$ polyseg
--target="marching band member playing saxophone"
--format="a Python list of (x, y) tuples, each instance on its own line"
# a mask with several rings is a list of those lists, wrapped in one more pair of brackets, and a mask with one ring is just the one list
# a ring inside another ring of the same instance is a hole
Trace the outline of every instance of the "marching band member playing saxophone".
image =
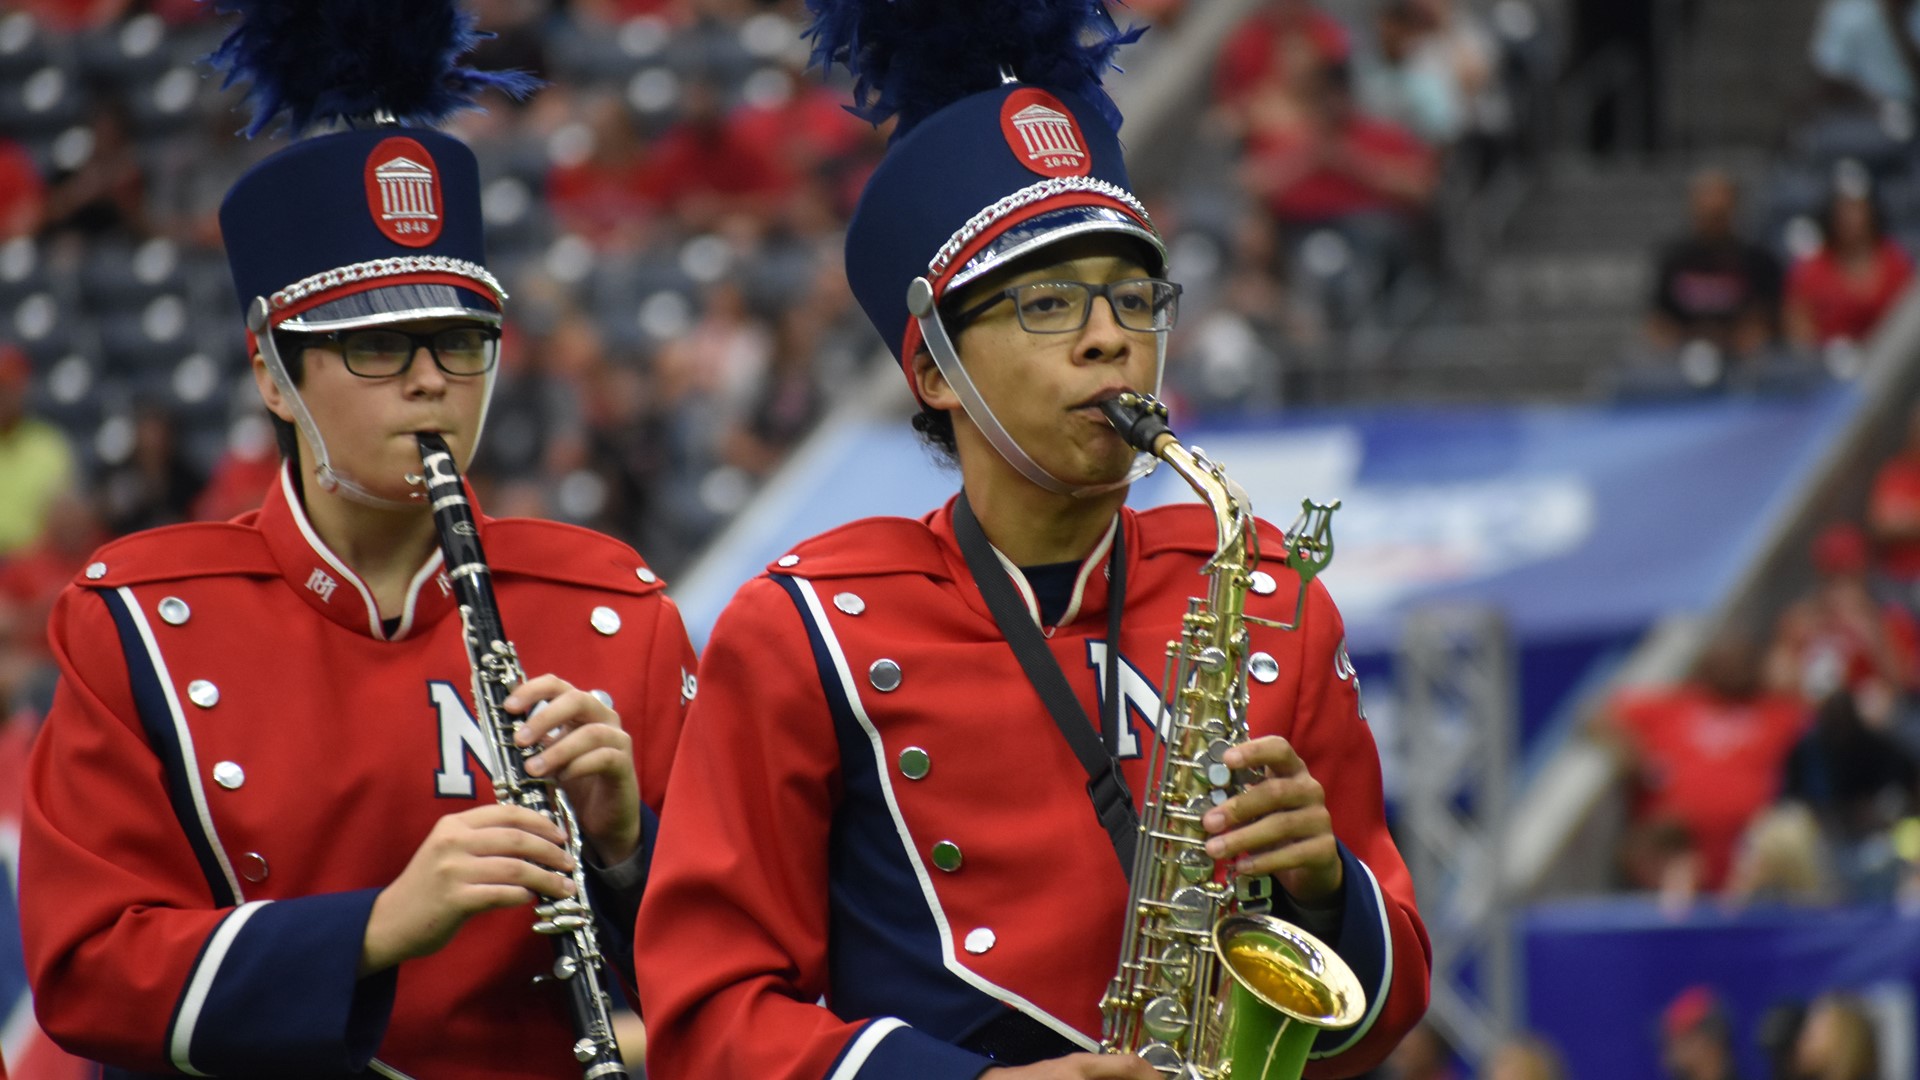
[[(863, 519), (800, 543), (738, 591), (703, 652), (703, 693), (690, 710), (637, 934), (648, 944), (637, 960), (655, 1080), (789, 1080), (1157, 1077), (1140, 1057), (1098, 1054), (1102, 997), (1116, 968), (1128, 893), (1121, 798), (1138, 803), (1167, 650), (1216, 544), (1214, 519), (1200, 506), (1126, 510), (1127, 486), (1152, 464), (1120, 438), (1097, 404), (1127, 392), (1156, 393), (1178, 299), (1160, 238), (1127, 183), (1112, 110), (1095, 77), (1124, 40), (1098, 0), (812, 1), (816, 58), (850, 63), (865, 116), (900, 126), (849, 227), (846, 267), (855, 295), (898, 359), (921, 408), (915, 428), (959, 466), (961, 493), (921, 519)], [(1322, 937), (1354, 969), (1370, 1005), (1357, 1025), (1319, 1035), (1308, 1077), (1352, 1076), (1378, 1063), (1426, 1009), (1430, 956), (1407, 872), (1384, 824), (1380, 767), (1333, 602), (1312, 584), (1299, 630), (1252, 625), (1251, 739), (1227, 752), (1228, 765), (1268, 774), (1205, 815), (1209, 855), (1279, 882), (1276, 913)], [(1300, 581), (1280, 563), (1281, 533), (1260, 523), (1268, 570), (1253, 578), (1248, 616), (1292, 622)], [(1097, 732), (1092, 759), (1074, 747)]]
[[(344, 119), (350, 129), (296, 141), (241, 177), (221, 208), (227, 253), (253, 345), (253, 375), (279, 433), (286, 464), (260, 509), (229, 522), (166, 527), (107, 544), (61, 597), (49, 629), (63, 679), (33, 754), (22, 845), (22, 924), (40, 1025), (66, 1049), (108, 1065), (107, 1076), (564, 1078), (582, 1076), (551, 945), (532, 931), (534, 901), (576, 894), (561, 831), (535, 810), (495, 803), (492, 749), (476, 724), (462, 623), (421, 487), (418, 433), (437, 433), (463, 469), (474, 453), (498, 364), (503, 292), (484, 264), (477, 164), (463, 143), (423, 125), (465, 105), (475, 87), (514, 82), (450, 66), (475, 40), (471, 20), (446, 4), (315, 0), (251, 4), (221, 55), (253, 87), (256, 132), (284, 116), (294, 130)], [(564, 788), (577, 812), (589, 895), (608, 955), (624, 958), (691, 678), (693, 651), (657, 576), (623, 543), (549, 521), (478, 518), (499, 603), (529, 672), (503, 704), (508, 715), (544, 708), (514, 738), (539, 749), (526, 770)]]

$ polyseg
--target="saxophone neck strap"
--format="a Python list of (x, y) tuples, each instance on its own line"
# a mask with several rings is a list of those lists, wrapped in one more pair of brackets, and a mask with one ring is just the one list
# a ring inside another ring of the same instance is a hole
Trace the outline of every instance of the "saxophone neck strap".
[(1116, 529), (1108, 569), (1107, 636), (1104, 669), (1104, 705), (1099, 734), (1094, 728), (982, 530), (963, 489), (953, 511), (956, 538), (971, 573), (999, 629), (1054, 722), (1089, 777), (1087, 790), (1097, 818), (1111, 841), (1124, 873), (1132, 879), (1139, 821), (1132, 796), (1110, 747), (1117, 743), (1122, 708), (1118, 679), (1120, 627), (1125, 591), (1124, 529)]

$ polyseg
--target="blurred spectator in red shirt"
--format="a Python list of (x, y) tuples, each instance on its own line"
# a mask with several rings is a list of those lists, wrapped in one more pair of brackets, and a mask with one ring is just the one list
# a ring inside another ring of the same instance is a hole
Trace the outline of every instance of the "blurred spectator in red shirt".
[(119, 18), (129, 6), (128, 0), (9, 0), (8, 9), (23, 11), (47, 28), (61, 34), (69, 34), (105, 26)]
[(1826, 211), (1823, 243), (1818, 251), (1794, 265), (1787, 285), (1786, 322), (1789, 338), (1797, 345), (1811, 349), (1838, 341), (1865, 342), (1913, 277), (1912, 260), (1884, 231), (1879, 210), (1864, 185), (1836, 190)]
[(818, 80), (807, 78), (793, 68), (783, 68), (784, 92), (777, 99), (740, 106), (729, 122), (733, 137), (747, 145), (771, 149), (787, 173), (794, 175), (820, 175), (859, 153), (871, 128), (844, 109), (841, 94)]
[[(1807, 707), (1793, 696), (1766, 688), (1752, 644), (1729, 636), (1708, 646), (1687, 681), (1668, 689), (1627, 691), (1615, 698), (1602, 718), (1602, 734), (1612, 736), (1627, 757), (1635, 788), (1626, 868), (1636, 887), (1717, 891), (1725, 884), (1741, 834), (1756, 815), (1772, 802), (1779, 789), (1782, 766), (1807, 724)], [(1681, 856), (1663, 837), (1683, 836), (1687, 853)]]
[(726, 113), (719, 88), (704, 80), (691, 80), (683, 90), (680, 119), (660, 137), (646, 163), (647, 191), (654, 202), (694, 231), (710, 230), (730, 222), (769, 223), (777, 216), (783, 200), (795, 190), (794, 178), (778, 155), (781, 145), (759, 141), (757, 121), (736, 124)]
[(55, 598), (80, 572), (92, 552), (108, 538), (87, 498), (71, 490), (58, 494), (48, 508), (45, 527), (34, 544), (0, 562), (0, 719), (25, 708), (33, 716), (43, 716), (50, 703), (58, 671), (45, 633)]
[(556, 222), (564, 229), (606, 250), (633, 250), (643, 245), (655, 214), (648, 160), (634, 120), (623, 101), (611, 94), (582, 99), (577, 121), (554, 135), (555, 161), (546, 178), (546, 197)]
[(1812, 594), (1795, 601), (1781, 616), (1776, 630), (1773, 661), (1781, 677), (1796, 684), (1805, 701), (1818, 702), (1841, 690), (1863, 697), (1869, 710), (1890, 709), (1892, 698), (1915, 687), (1920, 667), (1920, 627), (1902, 605), (1878, 601), (1868, 588), (1869, 546), (1864, 530), (1847, 522), (1825, 528), (1815, 539), (1811, 555), (1819, 579)]
[(1654, 309), (1648, 328), (1653, 343), (1663, 349), (1674, 350), (1693, 341), (1705, 341), (1727, 357), (1751, 357), (1774, 342), (1781, 298), (1781, 271), (1773, 255), (1738, 234), (1739, 189), (1730, 175), (1716, 168), (1695, 173), (1690, 186), (1691, 231), (1668, 246), (1660, 257), (1655, 278)]
[(279, 473), (281, 465), (272, 430), (264, 415), (252, 415), (236, 423), (223, 452), (212, 468), (209, 480), (199, 493), (192, 506), (192, 519), (203, 521), (224, 521), (261, 506), (263, 495)]
[(1920, 608), (1920, 403), (1916, 403), (1909, 413), (1905, 445), (1881, 465), (1875, 476), (1867, 507), (1868, 525), (1878, 553), (1881, 572), (1899, 587), (1909, 608)]
[(77, 491), (66, 491), (57, 496), (49, 507), (45, 527), (36, 543), (0, 562), (0, 641), (34, 658), (49, 662), (53, 659), (45, 633), (52, 604), (59, 593), (82, 570), (90, 554), (110, 537), (89, 500)]
[(1351, 39), (1346, 26), (1311, 0), (1270, 0), (1233, 30), (1216, 61), (1214, 91), (1216, 100), (1236, 112), (1258, 95), (1269, 92), (1295, 93), (1305, 85), (1319, 67), (1347, 61), (1351, 51)]
[(1249, 132), (1245, 175), (1253, 192), (1263, 198), (1273, 215), (1284, 225), (1321, 225), (1361, 214), (1399, 215), (1425, 208), (1437, 182), (1437, 165), (1431, 152), (1412, 132), (1397, 124), (1366, 115), (1355, 106), (1349, 70), (1343, 64), (1326, 67), (1313, 80), (1296, 121), (1262, 126)]
[(40, 229), (44, 215), (46, 190), (44, 182), (30, 153), (22, 145), (0, 136), (0, 241), (34, 234)]

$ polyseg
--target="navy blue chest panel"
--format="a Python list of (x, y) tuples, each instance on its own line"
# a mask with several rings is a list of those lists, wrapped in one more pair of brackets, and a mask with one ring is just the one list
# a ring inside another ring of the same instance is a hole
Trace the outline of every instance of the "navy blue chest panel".
[(848, 1021), (895, 1015), (933, 1037), (954, 1043), (1005, 1010), (994, 998), (960, 979), (944, 966), (940, 931), (896, 825), (870, 738), (849, 699), (825, 636), (799, 584), (789, 577), (775, 576), (795, 604), (805, 626), (840, 748), (842, 799), (835, 812), (829, 843), (829, 1004), (835, 1014)]
[(182, 742), (181, 733), (155, 651), (151, 649), (141, 627), (144, 616), (135, 611), (120, 591), (104, 590), (98, 593), (115, 619), (136, 710), (149, 743), (165, 771), (170, 806), (194, 854), (210, 890), (215, 908), (233, 907), (240, 902), (202, 817), (195, 793), (195, 778), (189, 773), (189, 752)]

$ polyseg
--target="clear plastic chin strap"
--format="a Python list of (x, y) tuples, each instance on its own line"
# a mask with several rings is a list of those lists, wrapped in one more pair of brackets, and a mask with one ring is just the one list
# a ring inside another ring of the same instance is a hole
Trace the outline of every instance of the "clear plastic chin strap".
[[(424, 489), (412, 494), (406, 500), (394, 500), (378, 494), (332, 466), (325, 440), (284, 364), (272, 335), (268, 302), (263, 298), (256, 298), (249, 309), (248, 324), (270, 376), (293, 412), (294, 421), (314, 455), (313, 474), (321, 488), (366, 506), (390, 510), (415, 510), (425, 505)], [(481, 412), (481, 428), (493, 392), (498, 363), (486, 373)], [(477, 449), (481, 429), (476, 427), (474, 444)]]
[[(958, 396), (965, 411), (996, 451), (1023, 476), (1047, 491), (1078, 498), (1103, 494), (1128, 486), (1152, 472), (1160, 460), (1148, 453), (1137, 453), (1127, 474), (1118, 481), (1100, 485), (1076, 486), (1053, 476), (1027, 453), (1003, 427), (970, 378), (940, 318), (931, 283), (924, 277), (915, 279), (908, 288), (907, 306), (919, 325), (922, 337), (939, 371)], [(1158, 396), (1164, 371), (1167, 335), (1164, 331), (1156, 334), (1156, 365), (1151, 393)]]

